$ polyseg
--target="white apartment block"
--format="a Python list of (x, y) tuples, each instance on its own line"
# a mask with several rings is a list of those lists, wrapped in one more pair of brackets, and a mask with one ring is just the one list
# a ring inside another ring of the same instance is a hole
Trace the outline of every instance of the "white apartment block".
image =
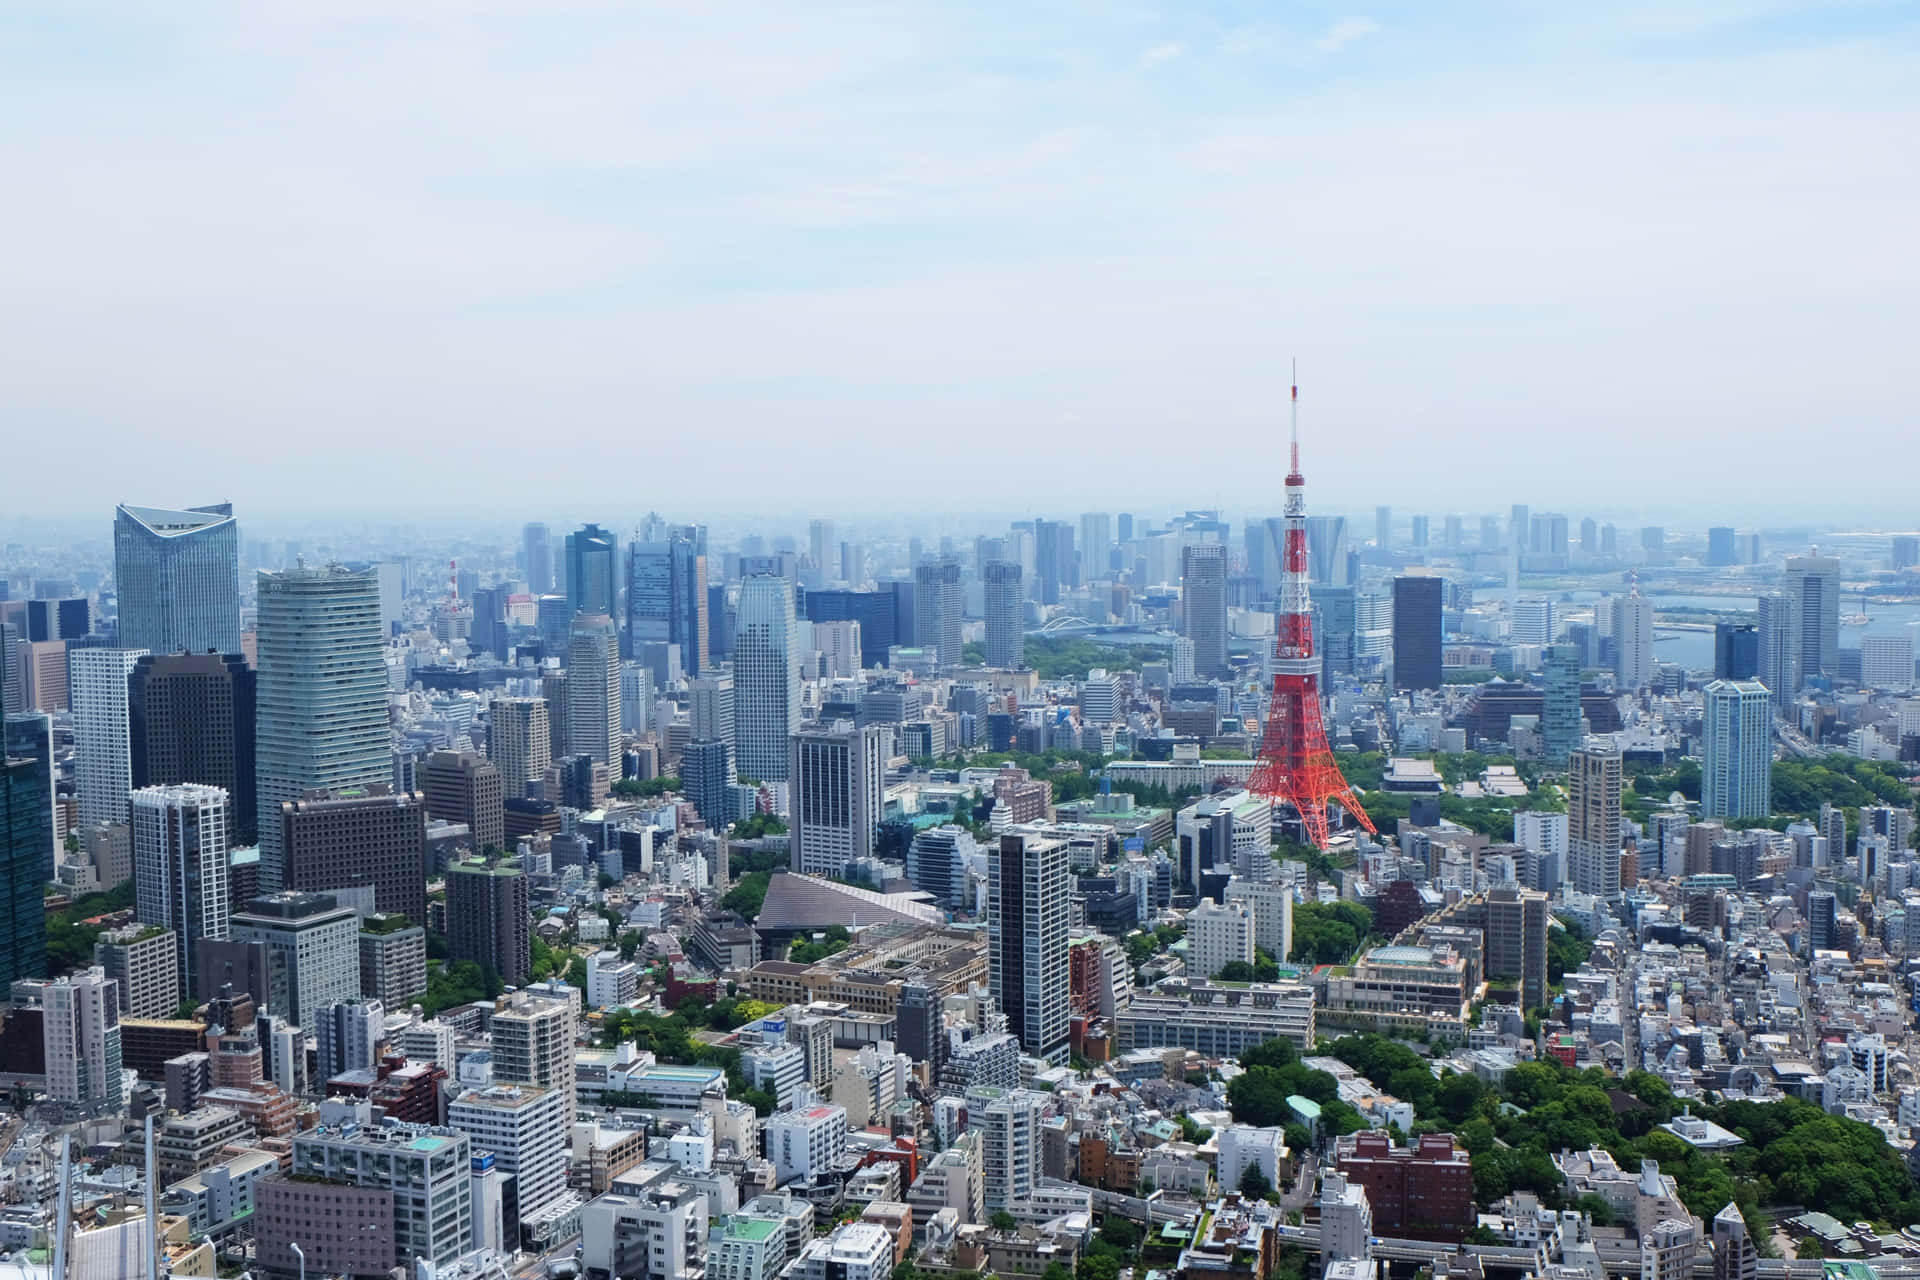
[(800, 1111), (779, 1112), (768, 1118), (765, 1125), (766, 1153), (775, 1165), (777, 1186), (796, 1180), (806, 1181), (832, 1167), (847, 1151), (847, 1113), (844, 1107), (834, 1104), (819, 1104)]
[(568, 1117), (565, 1095), (556, 1090), (523, 1085), (496, 1085), (480, 1090), (469, 1090), (448, 1105), (448, 1125), (470, 1135), (475, 1149), (493, 1152), (500, 1170), (513, 1179), (517, 1218), (529, 1218), (565, 1193), (568, 1162)]
[(1187, 968), (1191, 975), (1211, 978), (1229, 963), (1240, 962), (1250, 965), (1254, 961), (1256, 926), (1250, 906), (1246, 901), (1231, 901), (1225, 905), (1204, 901), (1186, 917)]
[(1291, 884), (1275, 881), (1249, 881), (1235, 877), (1227, 886), (1226, 895), (1228, 904), (1243, 903), (1252, 911), (1255, 928), (1255, 945), (1284, 964), (1290, 954), (1293, 929), (1293, 888)]
[(84, 828), (103, 822), (123, 822), (128, 820), (128, 796), (132, 788), (128, 679), (144, 649), (70, 649), (69, 654), (69, 696), (74, 728), (74, 766), (80, 821)]

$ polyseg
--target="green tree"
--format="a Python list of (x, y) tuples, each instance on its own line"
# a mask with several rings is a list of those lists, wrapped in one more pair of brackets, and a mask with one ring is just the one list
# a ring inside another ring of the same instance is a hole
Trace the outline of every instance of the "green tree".
[(737, 882), (719, 901), (722, 908), (736, 913), (749, 922), (755, 920), (760, 912), (771, 880), (771, 873), (765, 870), (749, 872), (740, 876)]
[(1240, 1178), (1237, 1189), (1242, 1195), (1252, 1200), (1266, 1200), (1273, 1192), (1273, 1188), (1260, 1166), (1256, 1163), (1249, 1165)]
[(646, 780), (624, 779), (613, 784), (610, 789), (612, 794), (623, 799), (655, 798), (680, 791), (682, 782), (678, 777), (665, 776)]
[(993, 1229), (1001, 1231), (1011, 1231), (1016, 1229), (1018, 1224), (1012, 1214), (1004, 1210), (996, 1210), (990, 1217), (990, 1224)]

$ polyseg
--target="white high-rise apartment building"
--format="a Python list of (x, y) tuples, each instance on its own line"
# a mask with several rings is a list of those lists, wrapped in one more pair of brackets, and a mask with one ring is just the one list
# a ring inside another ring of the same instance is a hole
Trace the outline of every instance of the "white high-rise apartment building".
[(1653, 638), (1652, 634), (1653, 608), (1652, 602), (1636, 593), (1612, 601), (1613, 634), (1615, 645), (1616, 675), (1621, 691), (1633, 692), (1651, 683), (1654, 670)]
[(448, 1125), (469, 1135), (476, 1148), (493, 1152), (497, 1167), (513, 1181), (508, 1221), (515, 1224), (537, 1213), (566, 1193), (569, 1112), (565, 1095), (559, 1091), (521, 1084), (496, 1085), (463, 1093), (448, 1104)]
[(1193, 641), (1185, 636), (1175, 636), (1171, 643), (1171, 654), (1170, 677), (1174, 683), (1192, 683), (1195, 677), (1195, 650)]
[(787, 781), (789, 736), (801, 723), (801, 684), (796, 667), (797, 633), (792, 583), (782, 576), (757, 575), (746, 578), (740, 587), (733, 667), (735, 724), (734, 740), (737, 772), (742, 777), (762, 782)]
[(623, 753), (621, 679), (618, 632), (612, 616), (603, 613), (577, 614), (571, 623), (566, 683), (567, 743), (569, 754), (590, 756), (594, 763), (606, 765), (615, 781), (623, 776), (624, 758)]
[(489, 706), (488, 755), (501, 774), (504, 798), (526, 799), (529, 784), (542, 781), (551, 763), (551, 729), (548, 703), (544, 698), (513, 697), (494, 699)]
[(984, 1205), (989, 1214), (1002, 1210), (1020, 1217), (1032, 1202), (1042, 1170), (1041, 1120), (1045, 1097), (1029, 1090), (988, 1088), (970, 1089), (967, 1095), (968, 1129), (982, 1135)]
[(1285, 963), (1290, 953), (1293, 928), (1293, 888), (1291, 884), (1277, 881), (1248, 880), (1236, 876), (1228, 884), (1226, 894), (1228, 903), (1244, 903), (1253, 913), (1256, 945), (1281, 963)]
[(1321, 1264), (1343, 1260), (1366, 1260), (1371, 1256), (1372, 1214), (1364, 1186), (1336, 1172), (1330, 1172), (1322, 1178), (1320, 1205), (1321, 1240)]
[(554, 1089), (563, 1095), (569, 1123), (575, 1106), (576, 1082), (574, 1063), (576, 1016), (573, 1004), (520, 992), (507, 997), (503, 1008), (498, 1006), (489, 1024), (493, 1066), (493, 1080), (498, 1083), (535, 1085)]
[(1606, 898), (1619, 895), (1622, 800), (1622, 755), (1612, 738), (1593, 738), (1571, 753), (1569, 764), (1569, 818), (1568, 841), (1572, 880), (1576, 890)]
[(767, 1157), (775, 1164), (776, 1186), (795, 1180), (804, 1181), (832, 1167), (847, 1150), (847, 1113), (845, 1108), (836, 1104), (821, 1103), (801, 1110), (777, 1112), (768, 1118), (764, 1127)]
[(55, 1101), (117, 1111), (125, 1103), (118, 986), (98, 965), (46, 984), (41, 989), (43, 1004), (43, 1039), (48, 1093)]
[(323, 1082), (348, 1071), (372, 1069), (376, 1065), (378, 1053), (385, 1041), (385, 1008), (379, 1000), (355, 999), (320, 1006), (309, 1019), (316, 1038), (316, 1063), (319, 1080)]
[(99, 649), (74, 649), (69, 652), (69, 694), (74, 726), (74, 770), (81, 826), (90, 827), (99, 823), (128, 821), (128, 797), (132, 781), (129, 714), (129, 677), (145, 649)]
[(1204, 901), (1187, 916), (1188, 971), (1192, 974), (1212, 978), (1228, 964), (1237, 962), (1250, 965), (1254, 959), (1256, 925), (1250, 906), (1243, 901), (1231, 901), (1225, 905)]
[(200, 939), (227, 940), (230, 932), (230, 865), (228, 849), (229, 797), (224, 789), (194, 784), (142, 788), (130, 796), (137, 920), (172, 931), (175, 944), (179, 989), (192, 994), (198, 989), (197, 943)]
[(1765, 685), (1755, 680), (1715, 680), (1704, 689), (1703, 758), (1700, 813), (1703, 820), (1730, 818), (1763, 820), (1771, 814), (1772, 720), (1772, 697)]
[(1569, 819), (1567, 814), (1530, 811), (1521, 811), (1514, 814), (1514, 841), (1523, 848), (1531, 852), (1557, 855), (1564, 859), (1568, 850)]
[(842, 721), (832, 726), (807, 726), (794, 733), (790, 740), (788, 777), (789, 787), (791, 866), (797, 871), (819, 875), (843, 876), (850, 860), (869, 858), (873, 853), (875, 831), (883, 815), (885, 788), (885, 730), (879, 725), (860, 727)]
[(988, 854), (989, 985), (1008, 1027), (1027, 1054), (1064, 1063), (1069, 1049), (1069, 981), (1067, 961), (1071, 888), (1067, 843), (1023, 830), (1006, 831)]
[(378, 571), (329, 566), (258, 575), (256, 785), (262, 892), (282, 888), (281, 807), (315, 788), (346, 788), (391, 781), (393, 765)]

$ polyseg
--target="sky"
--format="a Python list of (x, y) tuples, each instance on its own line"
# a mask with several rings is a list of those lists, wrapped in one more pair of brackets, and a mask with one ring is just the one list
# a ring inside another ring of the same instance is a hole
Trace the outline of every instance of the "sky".
[(1754, 524), (1910, 508), (1915, 439), (1914, 338), (1920, 331), (1920, 10), (1908, 3), (1261, 2), (634, 4), (572, 0), (285, 0), (192, 4), (17, 0), (0, 8), (0, 232), (7, 247), (0, 306), (0, 504), (18, 517), (231, 499), (244, 513), (483, 510), (496, 517), (589, 509), (722, 521), (733, 515), (1212, 506), (1250, 515), (1280, 507), (1290, 361), (1299, 361), (1305, 473), (1322, 509), (1739, 506)]

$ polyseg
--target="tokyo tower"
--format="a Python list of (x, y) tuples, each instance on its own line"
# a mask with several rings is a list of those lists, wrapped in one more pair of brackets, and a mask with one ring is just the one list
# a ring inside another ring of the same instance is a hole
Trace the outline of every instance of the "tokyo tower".
[(1297, 377), (1291, 392), (1291, 467), (1285, 481), (1285, 533), (1283, 583), (1278, 615), (1273, 689), (1257, 765), (1248, 789), (1292, 807), (1299, 814), (1312, 844), (1323, 851), (1329, 843), (1329, 804), (1337, 802), (1370, 833), (1378, 834), (1336, 763), (1324, 730), (1319, 682), (1320, 662), (1314, 652), (1308, 585), (1309, 574), (1303, 475), (1299, 463)]

